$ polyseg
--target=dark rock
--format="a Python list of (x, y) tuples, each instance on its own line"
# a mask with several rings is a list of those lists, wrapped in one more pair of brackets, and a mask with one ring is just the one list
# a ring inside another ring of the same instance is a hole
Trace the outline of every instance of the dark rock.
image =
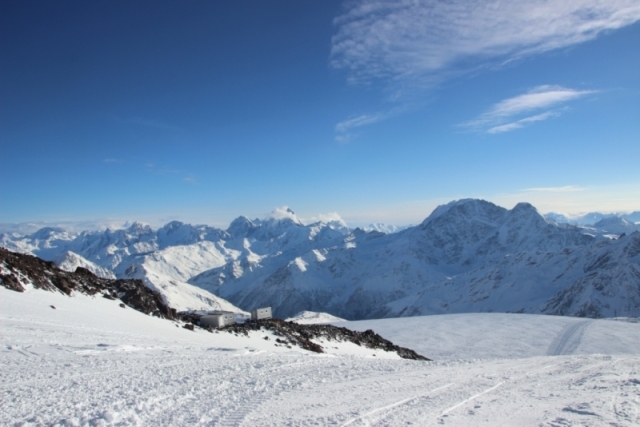
[(190, 330), (190, 331), (194, 331), (194, 325), (192, 324), (188, 323), (184, 325), (183, 328)]
[(313, 352), (323, 353), (322, 346), (310, 340), (321, 339), (328, 341), (345, 341), (352, 342), (358, 345), (372, 349), (379, 349), (385, 351), (396, 352), (401, 358), (415, 360), (430, 360), (409, 349), (397, 346), (370, 330), (362, 332), (353, 331), (343, 327), (338, 327), (331, 325), (303, 325), (278, 319), (265, 319), (257, 321), (249, 321), (243, 324), (235, 324), (223, 327), (221, 331), (242, 335), (248, 335), (248, 331), (265, 329), (282, 338), (276, 338), (276, 343), (288, 346), (294, 345)]
[(176, 310), (168, 306), (164, 301), (160, 293), (149, 288), (140, 280), (106, 279), (98, 277), (85, 268), (78, 267), (75, 272), (67, 272), (56, 267), (54, 263), (45, 261), (37, 257), (13, 252), (0, 247), (0, 263), (3, 267), (0, 277), (0, 285), (14, 291), (23, 292), (25, 283), (32, 283), (35, 288), (55, 292), (60, 292), (70, 296), (72, 292), (78, 292), (89, 295), (101, 294), (108, 299), (119, 299), (123, 302), (120, 306), (125, 308), (125, 304), (146, 314), (169, 319), (176, 319)]

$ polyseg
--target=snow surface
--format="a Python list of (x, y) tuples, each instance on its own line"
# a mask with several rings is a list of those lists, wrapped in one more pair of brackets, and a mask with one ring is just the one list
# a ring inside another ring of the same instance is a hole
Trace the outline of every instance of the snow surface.
[(77, 295), (70, 298), (61, 294), (35, 290), (19, 293), (0, 288), (0, 363), (2, 367), (0, 425), (95, 426), (124, 425), (165, 426), (333, 426), (412, 425), (491, 426), (502, 425), (535, 426), (601, 425), (634, 426), (640, 425), (640, 323), (519, 314), (470, 314), (349, 322), (345, 325), (358, 329), (371, 328), (400, 345), (410, 345), (437, 362), (384, 359), (382, 353), (353, 355), (354, 348), (337, 345), (334, 354), (317, 354), (275, 345), (275, 340), (260, 330), (245, 338), (221, 332), (189, 331), (170, 321), (150, 317), (106, 299)]
[(302, 311), (294, 316), (285, 320), (290, 321), (300, 324), (326, 324), (340, 322), (345, 322), (346, 320), (332, 315), (328, 313), (307, 311)]
[(400, 346), (407, 347), (436, 360), (451, 359), (523, 358), (539, 356), (603, 354), (609, 355), (640, 354), (640, 325), (627, 319), (616, 320), (604, 319), (593, 319), (525, 314), (483, 313), (454, 314), (345, 322), (333, 324), (359, 331), (372, 329), (382, 336)]

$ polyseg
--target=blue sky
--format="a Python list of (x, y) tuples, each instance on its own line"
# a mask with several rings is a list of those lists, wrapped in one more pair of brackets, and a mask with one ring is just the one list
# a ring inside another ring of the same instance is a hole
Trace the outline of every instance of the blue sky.
[(382, 222), (399, 225), (420, 222), (439, 204), (463, 197), (483, 198), (509, 208), (519, 201), (530, 201), (543, 212), (640, 211), (640, 5), (634, 0), (558, 2), (552, 1), (394, 1), (370, 0), (309, 2), (277, 1), (22, 2), (3, 1), (0, 13), (0, 223), (141, 220), (157, 225), (173, 219), (226, 227), (235, 216), (263, 217), (276, 207), (288, 205), (307, 221), (339, 215), (352, 225)]

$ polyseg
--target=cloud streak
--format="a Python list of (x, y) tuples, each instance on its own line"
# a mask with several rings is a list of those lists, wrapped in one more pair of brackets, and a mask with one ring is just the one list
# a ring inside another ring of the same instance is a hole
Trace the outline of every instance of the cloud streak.
[[(495, 134), (507, 132), (519, 129), (533, 123), (560, 116), (564, 110), (560, 109), (539, 112), (539, 110), (558, 107), (568, 102), (598, 92), (591, 90), (577, 90), (559, 86), (543, 85), (535, 88), (525, 93), (499, 102), (477, 118), (469, 122), (460, 125), (477, 131), (485, 131), (490, 134)], [(536, 112), (537, 114), (529, 115)]]
[(573, 45), (593, 39), (603, 32), (627, 26), (640, 20), (640, 3), (636, 0), (589, 0), (560, 2), (551, 0), (512, 0), (507, 2), (496, 0), (455, 0), (447, 1), (425, 0), (357, 0), (350, 3), (344, 13), (333, 21), (338, 29), (332, 40), (330, 63), (333, 68), (347, 71), (351, 83), (366, 83), (381, 79), (392, 84), (430, 86), (450, 74), (468, 71), (488, 63), (497, 65), (515, 59)]
[(568, 186), (548, 187), (541, 187), (529, 188), (521, 190), (523, 192), (548, 193), (564, 193), (571, 192), (584, 191), (585, 187), (578, 186), (574, 185), (566, 185)]
[(386, 120), (401, 113), (406, 110), (406, 107), (395, 107), (385, 111), (359, 115), (340, 122), (335, 126), (336, 138), (335, 138), (337, 142), (345, 144), (351, 141), (355, 135), (354, 135), (353, 131), (361, 127), (369, 125)]
[(377, 113), (373, 114), (365, 114), (349, 119), (343, 121), (338, 123), (335, 127), (336, 132), (340, 133), (344, 133), (354, 128), (357, 128), (366, 125), (372, 124), (385, 119), (389, 115), (382, 113)]

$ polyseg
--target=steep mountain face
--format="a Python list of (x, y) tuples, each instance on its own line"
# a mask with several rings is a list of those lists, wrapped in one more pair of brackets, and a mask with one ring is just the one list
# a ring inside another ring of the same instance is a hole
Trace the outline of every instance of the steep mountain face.
[[(501, 311), (592, 316), (638, 315), (638, 257), (632, 255), (639, 233), (629, 233), (616, 241), (617, 233), (597, 232), (543, 218), (529, 203), (521, 203), (509, 210), (481, 200), (465, 199), (440, 206), (419, 225), (389, 234), (358, 229), (350, 231), (341, 220), (304, 225), (291, 209), (280, 209), (265, 220), (237, 217), (226, 230), (172, 222), (155, 232), (147, 226), (137, 223), (126, 229), (73, 235), (57, 229), (49, 229), (26, 236), (7, 234), (0, 236), (0, 244), (55, 261), (61, 265), (82, 266), (103, 275), (112, 272), (119, 278), (140, 279), (178, 310), (219, 308), (237, 310), (231, 303), (248, 310), (263, 306), (273, 306), (275, 316), (286, 318), (302, 311), (327, 312), (346, 319), (357, 319), (471, 311)], [(636, 225), (611, 217), (599, 223), (600, 230), (615, 226), (631, 227)]]
[[(257, 258), (251, 262), (227, 265), (195, 276), (189, 282), (210, 290), (247, 309), (265, 305), (273, 306), (277, 316), (287, 317), (304, 310), (325, 311), (344, 318), (354, 319), (464, 311), (515, 311), (538, 312), (547, 300), (570, 284), (569, 277), (581, 277), (579, 272), (565, 271), (586, 255), (578, 250), (597, 244), (595, 237), (584, 235), (578, 227), (548, 223), (530, 204), (522, 203), (510, 210), (480, 200), (461, 200), (440, 207), (420, 225), (391, 235), (358, 231), (344, 237), (335, 246), (308, 251), (297, 256)], [(552, 280), (564, 273), (564, 279)]]
[(610, 218), (606, 218), (599, 221), (594, 224), (593, 228), (601, 232), (619, 235), (624, 234), (629, 234), (635, 231), (640, 231), (640, 224), (635, 224), (623, 218), (617, 217), (612, 217)]
[(97, 276), (106, 279), (114, 279), (116, 278), (115, 274), (111, 271), (83, 258), (83, 257), (70, 251), (66, 251), (53, 259), (56, 265), (61, 269), (70, 272), (75, 272), (78, 267), (80, 267), (90, 271)]
[(628, 236), (624, 236), (611, 244), (592, 249), (586, 256), (586, 260), (582, 269), (583, 275), (568, 286), (560, 291), (543, 306), (542, 312), (549, 314), (588, 317), (606, 317), (629, 316), (640, 317), (640, 232), (637, 231)]
[(164, 249), (171, 246), (188, 245), (206, 241), (211, 242), (216, 242), (222, 240), (229, 240), (230, 235), (225, 231), (204, 225), (198, 225), (194, 226), (177, 221), (173, 221), (160, 228), (157, 232), (157, 244), (160, 249)]

